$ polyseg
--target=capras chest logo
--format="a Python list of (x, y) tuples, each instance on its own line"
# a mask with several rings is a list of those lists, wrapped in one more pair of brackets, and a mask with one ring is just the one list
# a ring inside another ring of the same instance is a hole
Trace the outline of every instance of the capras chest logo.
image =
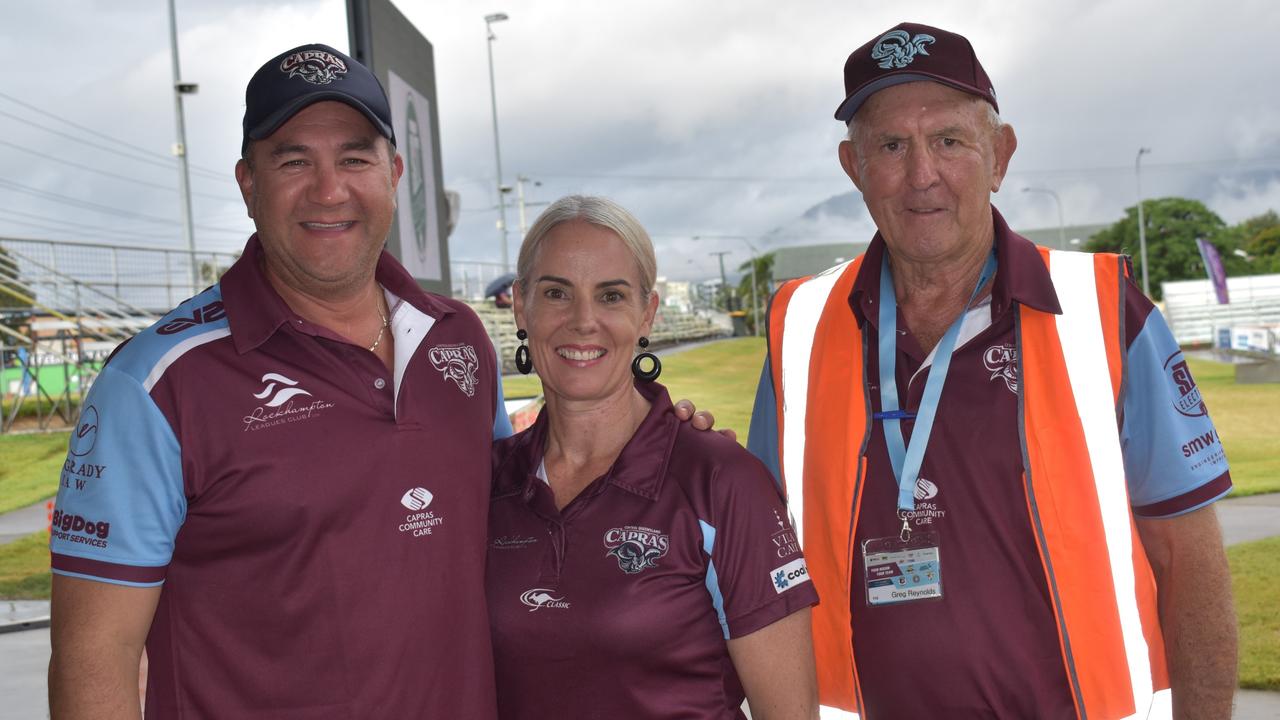
[(442, 373), (445, 379), (452, 380), (467, 397), (474, 396), (477, 386), (478, 357), (473, 346), (463, 344), (438, 345), (429, 349), (428, 356), (434, 368)]
[(620, 568), (627, 574), (636, 574), (648, 568), (656, 567), (658, 560), (667, 554), (670, 542), (668, 535), (652, 528), (628, 525), (623, 527), (610, 529), (603, 536), (604, 545), (608, 550), (607, 555), (616, 558)]
[(1165, 362), (1164, 366), (1174, 386), (1176, 397), (1173, 403), (1175, 410), (1184, 416), (1197, 417), (1206, 415), (1208, 410), (1180, 350), (1171, 355)]
[(326, 85), (331, 83), (347, 73), (347, 66), (342, 59), (331, 53), (319, 50), (309, 50), (291, 54), (282, 61), (280, 67), (281, 72), (287, 73), (288, 77), (300, 77), (307, 82), (318, 85)]
[(984, 352), (983, 357), (984, 366), (991, 374), (989, 380), (994, 381), (998, 378), (1003, 380), (1010, 392), (1016, 394), (1018, 390), (1017, 363), (1017, 352), (1014, 344), (1006, 343), (990, 347)]
[(223, 301), (214, 301), (192, 311), (192, 315), (188, 317), (183, 316), (172, 318), (156, 329), (158, 335), (170, 335), (179, 333), (185, 330), (222, 319), (226, 316)]
[(913, 62), (917, 54), (929, 55), (924, 46), (934, 43), (936, 39), (932, 36), (927, 34), (918, 34), (913, 37), (904, 30), (894, 30), (887, 33), (879, 39), (873, 47), (871, 54), (872, 59), (879, 61), (878, 66), (883, 69), (898, 69), (905, 68)]

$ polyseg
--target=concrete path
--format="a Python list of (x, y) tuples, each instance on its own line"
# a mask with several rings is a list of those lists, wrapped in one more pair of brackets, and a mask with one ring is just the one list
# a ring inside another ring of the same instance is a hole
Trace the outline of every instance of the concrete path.
[(1280, 492), (1239, 498), (1230, 498), (1219, 502), (1215, 505), (1223, 531), (1224, 543), (1230, 545), (1257, 540), (1273, 536), (1280, 535)]
[(0, 515), (0, 545), (11, 542), (37, 531), (48, 527), (48, 512), (45, 500), (32, 505)]

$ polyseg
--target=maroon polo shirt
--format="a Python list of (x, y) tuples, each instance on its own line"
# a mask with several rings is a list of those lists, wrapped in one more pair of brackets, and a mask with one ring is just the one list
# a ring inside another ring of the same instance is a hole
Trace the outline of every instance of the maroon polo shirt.
[[(897, 486), (888, 457), (882, 423), (874, 422), (867, 452), (868, 470), (856, 534), (851, 607), (856, 660), (867, 716), (873, 720), (925, 718), (1076, 718), (1048, 588), (1030, 522), (1023, 485), (1018, 412), (1015, 319), (1020, 306), (1046, 312), (1060, 312), (1058, 298), (1045, 265), (1035, 245), (1011, 232), (1000, 215), (993, 212), (999, 266), (989, 300), (971, 311), (952, 359), (921, 470), (912, 522), (914, 528), (939, 532), (943, 599), (868, 607), (861, 547), (867, 539), (898, 536), (902, 522), (896, 517)], [(1125, 341), (1129, 352), (1125, 412), (1143, 420), (1124, 424), (1122, 436), (1131, 500), (1138, 515), (1163, 516), (1189, 511), (1228, 492), (1231, 484), (1219, 446), (1189, 458), (1178, 448), (1184, 439), (1214, 432), (1207, 416), (1178, 414), (1178, 382), (1165, 366), (1180, 353), (1160, 315), (1134, 285), (1128, 283), (1124, 315)], [(879, 411), (878, 310), (883, 241), (878, 234), (868, 249), (849, 301), (867, 337), (866, 375), (873, 411)], [(931, 366), (899, 313), (896, 370), (902, 409), (918, 411)], [(914, 422), (902, 422), (904, 436), (909, 443)]]
[(292, 718), (490, 718), (496, 713), (482, 574), (496, 407), (500, 404), (494, 353), (481, 322), (464, 304), (425, 293), (392, 257), (383, 252), (376, 277), (394, 301), (395, 370), (390, 372), (375, 355), (294, 314), (266, 281), (256, 235), (220, 283), (182, 305), (115, 353), (88, 395), (83, 430), (73, 439), (55, 514), (60, 522), (52, 544), (54, 573), (134, 586), (163, 585), (147, 645), (150, 664), (146, 702), (147, 717)]
[(487, 583), (497, 676), (499, 715), (504, 718), (740, 718), (744, 694), (727, 651), (726, 639), (745, 636), (817, 601), (778, 489), (765, 468), (737, 444), (714, 433), (697, 431), (675, 419), (667, 392), (660, 384), (636, 384), (653, 406), (611, 468), (559, 511), (550, 488), (538, 475), (546, 442), (548, 411), (529, 430), (495, 445), (495, 489), (490, 511)]

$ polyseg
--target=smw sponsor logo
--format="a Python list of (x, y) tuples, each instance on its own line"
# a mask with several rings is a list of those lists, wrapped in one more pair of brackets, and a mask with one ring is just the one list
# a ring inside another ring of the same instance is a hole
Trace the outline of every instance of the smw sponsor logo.
[(434, 496), (429, 490), (421, 487), (414, 487), (404, 493), (400, 500), (400, 504), (411, 511), (398, 526), (399, 533), (409, 533), (413, 537), (423, 537), (433, 535), (442, 525), (445, 519), (432, 511), (428, 511), (427, 507), (432, 503)]
[(299, 382), (279, 373), (269, 372), (262, 376), (263, 389), (250, 395), (262, 403), (242, 419), (245, 431), (258, 430), (283, 424), (312, 419), (326, 409), (334, 407), (334, 403), (314, 399), (308, 400), (304, 398), (313, 398), (312, 393), (300, 387)]
[(798, 558), (769, 572), (776, 593), (780, 594), (793, 586), (809, 581), (807, 566), (803, 558)]
[(1205, 465), (1212, 465), (1225, 461), (1225, 454), (1221, 445), (1220, 437), (1216, 431), (1212, 429), (1201, 434), (1195, 436), (1181, 446), (1181, 451), (1184, 458), (1195, 459), (1190, 469), (1194, 470)]
[(546, 608), (555, 609), (570, 609), (570, 603), (563, 598), (554, 596), (549, 588), (533, 588), (523, 592), (519, 598), (521, 603), (529, 607), (531, 612)]
[(75, 514), (66, 513), (61, 510), (55, 510), (51, 519), (51, 533), (54, 539), (101, 548), (107, 548), (110, 529), (110, 523), (105, 521), (92, 521)]

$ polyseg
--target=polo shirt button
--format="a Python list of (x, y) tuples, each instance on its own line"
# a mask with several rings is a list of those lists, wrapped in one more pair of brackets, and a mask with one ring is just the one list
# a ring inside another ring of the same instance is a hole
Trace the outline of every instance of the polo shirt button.
[(374, 387), (379, 390), (383, 389), (386, 384), (385, 380), (381, 378), (377, 378), (374, 382)]

